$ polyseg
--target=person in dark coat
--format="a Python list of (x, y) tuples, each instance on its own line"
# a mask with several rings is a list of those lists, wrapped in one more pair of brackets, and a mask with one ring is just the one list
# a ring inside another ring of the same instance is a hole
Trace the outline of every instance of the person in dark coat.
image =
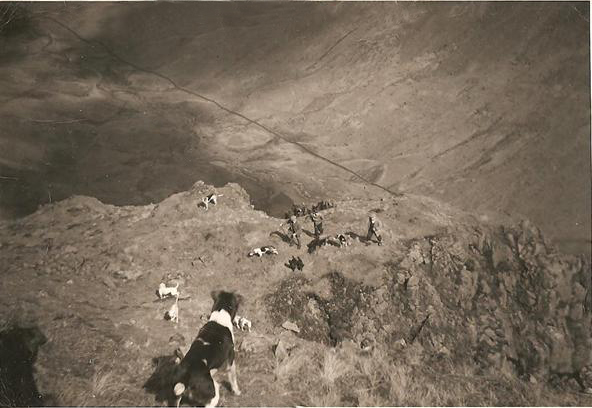
[(290, 245), (291, 247), (294, 243), (296, 244), (298, 249), (302, 248), (301, 247), (300, 236), (301, 228), (297, 220), (295, 215), (291, 216), (288, 222), (289, 226), (289, 230), (291, 234), (290, 240)]
[(315, 237), (318, 239), (323, 232), (323, 216), (316, 212), (314, 212), (310, 214), (310, 218), (313, 223)]

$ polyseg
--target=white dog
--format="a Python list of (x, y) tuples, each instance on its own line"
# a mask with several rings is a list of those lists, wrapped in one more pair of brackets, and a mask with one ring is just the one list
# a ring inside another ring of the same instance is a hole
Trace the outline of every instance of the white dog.
[(251, 321), (243, 317), (237, 315), (233, 320), (233, 324), (239, 329), (243, 331), (246, 330), (251, 331), (252, 324)]
[(160, 299), (161, 299), (168, 296), (174, 297), (178, 297), (179, 295), (178, 288), (179, 284), (178, 281), (175, 287), (168, 287), (163, 283), (161, 282), (158, 289), (157, 293)]
[(177, 294), (175, 302), (171, 307), (165, 314), (165, 317), (169, 319), (171, 321), (177, 323), (179, 322), (179, 315), (178, 300), (178, 296)]
[(271, 246), (262, 246), (264, 247), (255, 248), (250, 252), (249, 252), (248, 256), (251, 257), (256, 256), (261, 257), (265, 254), (269, 254), (270, 255), (274, 254), (277, 255), (278, 253), (277, 249), (275, 247)]

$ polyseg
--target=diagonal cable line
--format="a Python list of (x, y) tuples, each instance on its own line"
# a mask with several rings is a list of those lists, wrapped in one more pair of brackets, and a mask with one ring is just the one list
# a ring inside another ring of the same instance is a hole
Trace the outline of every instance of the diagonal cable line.
[(396, 197), (402, 196), (403, 194), (394, 192), (383, 186), (367, 179), (355, 171), (343, 165), (317, 153), (299, 142), (293, 141), (258, 121), (250, 118), (237, 111), (231, 109), (225, 106), (213, 99), (192, 90), (179, 85), (171, 78), (159, 72), (142, 67), (134, 63), (124, 59), (99, 40), (90, 40), (83, 37), (74, 30), (65, 24), (51, 17), (43, 16), (41, 18), (49, 20), (60, 26), (69, 32), (81, 41), (90, 45), (94, 48), (97, 45), (103, 48), (112, 58), (141, 72), (156, 76), (169, 83), (176, 89), (180, 91), (191, 95), (214, 105), (221, 110), (233, 115), (241, 118), (250, 124), (260, 128), (272, 135), (286, 142), (299, 147), (302, 151), (336, 167), (352, 175), (367, 184), (378, 188)]

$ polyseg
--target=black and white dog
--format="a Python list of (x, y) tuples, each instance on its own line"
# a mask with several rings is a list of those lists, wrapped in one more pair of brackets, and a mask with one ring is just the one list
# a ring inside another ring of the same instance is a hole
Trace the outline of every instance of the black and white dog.
[(265, 246), (261, 247), (255, 248), (253, 250), (249, 252), (248, 256), (251, 257), (256, 256), (261, 257), (266, 254), (271, 255), (277, 255), (278, 253), (277, 249), (273, 246)]
[(201, 199), (203, 200), (200, 201), (207, 211), (209, 207), (209, 204), (217, 205), (217, 198), (223, 196), (223, 194), (217, 194), (213, 193)]
[(178, 408), (183, 398), (187, 403), (198, 404), (205, 404), (205, 407), (213, 407), (217, 405), (220, 396), (219, 384), (213, 377), (218, 369), (227, 371), (231, 388), (234, 394), (240, 395), (240, 390), (238, 386), (236, 368), (234, 359), (235, 355), (234, 346), (233, 321), (236, 315), (238, 307), (242, 300), (242, 296), (234, 293), (221, 291), (215, 291), (211, 293), (214, 303), (209, 320), (200, 330), (197, 337), (193, 342), (189, 350), (185, 356), (180, 355), (181, 360), (178, 367), (175, 379), (174, 394)]

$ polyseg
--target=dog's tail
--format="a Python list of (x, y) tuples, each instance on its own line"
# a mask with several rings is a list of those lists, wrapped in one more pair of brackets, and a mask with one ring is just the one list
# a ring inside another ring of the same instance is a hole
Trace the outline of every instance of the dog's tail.
[(177, 282), (175, 286), (175, 289), (178, 289), (179, 285), (179, 282)]

